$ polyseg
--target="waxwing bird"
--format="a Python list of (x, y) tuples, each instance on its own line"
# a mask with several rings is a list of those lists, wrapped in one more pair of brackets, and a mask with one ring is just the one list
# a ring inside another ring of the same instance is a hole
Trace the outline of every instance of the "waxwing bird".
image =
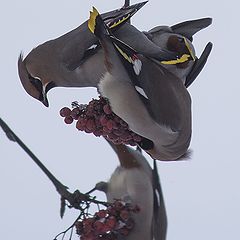
[(133, 216), (135, 224), (134, 228), (127, 237), (123, 238), (127, 240), (166, 240), (167, 226), (167, 216), (160, 182), (156, 165), (154, 161), (154, 169), (151, 168), (148, 162), (141, 152), (133, 149), (124, 145), (115, 145), (108, 141), (111, 146), (117, 155), (121, 165), (116, 168), (108, 182), (98, 182), (93, 190), (99, 190), (105, 192), (108, 202), (112, 202), (116, 199), (120, 199), (129, 202), (134, 205), (138, 205), (140, 209), (140, 212)]
[[(178, 52), (185, 48), (185, 44), (183, 40), (184, 36), (187, 40), (192, 52), (195, 54), (195, 50), (192, 43), (193, 39), (193, 35), (199, 31), (209, 26), (212, 22), (212, 18), (203, 18), (201, 19), (192, 20), (179, 23), (170, 27), (168, 26), (158, 26), (145, 33), (148, 38), (157, 45), (163, 49), (166, 49), (170, 51)], [(193, 60), (186, 63), (173, 65), (173, 64), (163, 66), (182, 80), (186, 87), (189, 87), (196, 78), (203, 68), (207, 61), (207, 59), (211, 51), (212, 47), (212, 43), (210, 41), (206, 46), (204, 50), (199, 59), (197, 57)]]
[[(190, 143), (191, 135), (191, 101), (190, 96), (181, 80), (162, 66), (159, 62), (154, 59), (150, 59), (138, 53), (129, 46), (112, 35), (101, 17), (94, 8), (90, 16), (89, 25), (89, 29), (98, 37), (104, 52), (104, 60), (107, 72), (101, 79), (99, 83), (99, 90), (102, 96), (107, 98), (112, 108), (113, 112), (127, 122), (131, 130), (148, 140), (139, 145), (150, 154), (152, 158), (160, 160), (177, 160), (186, 153)], [(165, 64), (173, 64), (184, 63), (190, 61), (195, 57), (188, 44), (188, 41), (184, 38), (186, 46), (185, 51), (179, 59), (161, 62)]]
[[(97, 87), (100, 78), (105, 71), (103, 60), (103, 53), (98, 44), (97, 38), (89, 30), (86, 21), (79, 27), (56, 39), (45, 42), (32, 50), (23, 61), (23, 54), (21, 54), (18, 61), (18, 70), (20, 79), (23, 86), (28, 94), (40, 101), (46, 106), (49, 105), (46, 94), (52, 87)], [(148, 54), (161, 60), (174, 58), (176, 53), (163, 50), (149, 40), (145, 34), (139, 31), (133, 26), (127, 23), (123, 25), (121, 24), (125, 22), (147, 2), (145, 2), (126, 7), (103, 14), (102, 16), (106, 24), (113, 30), (115, 29), (116, 36), (136, 49), (143, 54)]]

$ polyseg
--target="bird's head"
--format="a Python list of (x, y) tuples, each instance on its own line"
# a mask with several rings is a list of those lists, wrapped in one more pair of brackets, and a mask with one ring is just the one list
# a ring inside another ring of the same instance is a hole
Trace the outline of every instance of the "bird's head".
[(164, 49), (178, 53), (179, 57), (185, 56), (179, 61), (166, 61), (164, 64), (174, 65), (180, 68), (187, 68), (189, 61), (194, 61), (196, 57), (194, 47), (192, 43), (193, 39), (193, 35), (194, 35), (199, 31), (209, 26), (212, 22), (212, 18), (203, 18), (201, 19), (191, 20), (176, 24), (170, 27), (166, 26), (159, 26), (155, 27), (146, 33), (147, 37), (153, 41), (157, 45)]
[(195, 55), (195, 50), (193, 45), (190, 40), (185, 37), (178, 34), (170, 34), (166, 43), (166, 46), (167, 50), (177, 53), (177, 54), (179, 57), (179, 59), (178, 60), (168, 61), (163, 61), (162, 63), (166, 64), (175, 65), (176, 63), (176, 67), (179, 68), (184, 68), (188, 67), (189, 62), (194, 61), (195, 61), (196, 56)]
[(48, 66), (46, 65), (44, 61), (38, 61), (40, 60), (36, 56), (32, 57), (34, 53), (34, 51), (32, 51), (24, 60), (23, 58), (23, 54), (20, 54), (18, 61), (18, 71), (19, 77), (24, 88), (29, 95), (43, 103), (47, 108), (49, 105), (47, 97), (47, 92), (51, 89), (57, 85), (54, 82), (50, 80), (48, 75), (44, 73), (48, 72)]

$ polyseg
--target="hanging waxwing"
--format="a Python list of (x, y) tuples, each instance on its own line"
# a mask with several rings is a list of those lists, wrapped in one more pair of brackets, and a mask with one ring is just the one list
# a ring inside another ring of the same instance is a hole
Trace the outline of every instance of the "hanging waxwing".
[(134, 227), (128, 236), (122, 238), (128, 240), (166, 240), (167, 228), (167, 218), (164, 200), (156, 163), (154, 160), (154, 168), (152, 169), (148, 162), (139, 149), (135, 150), (124, 145), (115, 145), (110, 142), (109, 143), (117, 155), (120, 165), (116, 168), (108, 182), (99, 182), (91, 192), (95, 190), (103, 191), (106, 195), (108, 202), (113, 202), (116, 198), (125, 201), (134, 205), (138, 205), (140, 209), (139, 213), (135, 214), (133, 217), (135, 223)]

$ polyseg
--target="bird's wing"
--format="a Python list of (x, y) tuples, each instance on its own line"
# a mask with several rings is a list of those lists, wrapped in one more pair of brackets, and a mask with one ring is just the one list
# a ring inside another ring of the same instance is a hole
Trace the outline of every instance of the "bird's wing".
[(157, 61), (150, 59), (138, 54), (135, 50), (123, 42), (113, 36), (109, 36), (118, 52), (123, 64), (125, 67), (133, 84), (141, 99), (144, 103), (149, 113), (155, 121), (162, 125), (166, 125), (175, 131), (181, 130), (184, 121), (191, 121), (189, 115), (191, 115), (191, 102), (190, 97), (186, 89), (181, 80), (162, 66)]
[(139, 57), (142, 62), (142, 69), (138, 77), (138, 82), (139, 86), (146, 97), (143, 96), (144, 101), (150, 113), (154, 120), (160, 124), (165, 125), (169, 127), (174, 131), (180, 130), (183, 126), (185, 121), (190, 121), (189, 115), (191, 115), (191, 100), (188, 92), (180, 79), (166, 69), (155, 61), (143, 57)]

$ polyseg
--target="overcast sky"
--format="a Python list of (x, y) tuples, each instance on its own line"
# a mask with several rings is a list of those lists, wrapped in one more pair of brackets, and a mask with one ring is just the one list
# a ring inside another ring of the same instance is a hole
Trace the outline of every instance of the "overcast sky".
[[(239, 133), (238, 127), (240, 122), (239, 105), (240, 80), (237, 74), (239, 67), (239, 5), (237, 1), (212, 1), (206, 0), (192, 1), (188, 0), (176, 1), (167, 1), (151, 0), (133, 19), (133, 24), (141, 30), (148, 30), (157, 25), (172, 25), (182, 21), (210, 16), (214, 19), (212, 26), (198, 33), (193, 40), (198, 56), (208, 41), (212, 41), (214, 45), (213, 51), (205, 68), (193, 85), (189, 89), (193, 103), (192, 107), (193, 119), (193, 135), (191, 145), (193, 152), (192, 159), (186, 162), (158, 163), (169, 219), (168, 240), (240, 239), (240, 197), (239, 184), (240, 180)], [(95, 6), (101, 13), (122, 6), (123, 0), (107, 1), (103, 0), (79, 1), (65, 1), (49, 0), (34, 1), (26, 0), (16, 1), (10, 0), (1, 2), (0, 18), (1, 34), (1, 59), (0, 115), (18, 135), (56, 176), (74, 191), (77, 187), (83, 192), (90, 189), (100, 180), (107, 180), (118, 163), (114, 153), (104, 140), (77, 131), (74, 126), (66, 126), (57, 113), (64, 106), (69, 106), (72, 101), (87, 102), (96, 95), (95, 89), (55, 89), (49, 92), (50, 109), (46, 107), (26, 94), (18, 78), (16, 64), (19, 53), (23, 50), (25, 55), (33, 48), (44, 41), (58, 37), (76, 27), (88, 18), (91, 7)], [(59, 216), (59, 197), (48, 180), (18, 145), (9, 141), (0, 128), (0, 185), (1, 189), (0, 210), (0, 238), (5, 240), (18, 239), (52, 240), (55, 235), (70, 225), (78, 213), (70, 209), (62, 221)]]

